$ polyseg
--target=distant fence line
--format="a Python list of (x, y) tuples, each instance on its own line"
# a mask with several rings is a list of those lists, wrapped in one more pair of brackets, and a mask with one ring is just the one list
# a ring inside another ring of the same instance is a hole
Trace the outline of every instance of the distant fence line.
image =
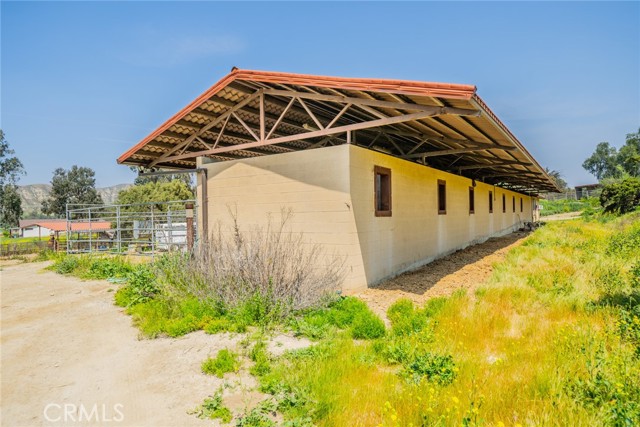
[(40, 252), (46, 250), (66, 251), (66, 246), (60, 245), (56, 241), (55, 245), (52, 241), (28, 241), (26, 242), (14, 242), (2, 243), (0, 246), (0, 256), (11, 256), (22, 255)]
[(148, 255), (171, 251), (185, 251), (192, 247), (197, 236), (197, 207), (194, 200), (182, 200), (177, 201), (106, 205), (68, 205), (67, 213), (66, 249), (68, 253), (122, 253)]
[(602, 189), (592, 189), (594, 190), (581, 189), (579, 192), (574, 189), (568, 189), (563, 192), (559, 193), (547, 193), (543, 195), (543, 199), (551, 201), (568, 199), (569, 200), (578, 200), (583, 198), (592, 197), (598, 197)]

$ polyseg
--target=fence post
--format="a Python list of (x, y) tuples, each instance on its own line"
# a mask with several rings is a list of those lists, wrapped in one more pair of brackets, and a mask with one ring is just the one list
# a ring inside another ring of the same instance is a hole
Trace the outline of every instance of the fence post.
[(116, 228), (117, 244), (117, 248), (118, 254), (122, 254), (121, 239), (121, 219), (120, 217), (121, 213), (119, 204), (116, 208)]
[(194, 214), (194, 207), (193, 203), (186, 203), (185, 206), (186, 223), (187, 233), (187, 250), (192, 252), (194, 245)]

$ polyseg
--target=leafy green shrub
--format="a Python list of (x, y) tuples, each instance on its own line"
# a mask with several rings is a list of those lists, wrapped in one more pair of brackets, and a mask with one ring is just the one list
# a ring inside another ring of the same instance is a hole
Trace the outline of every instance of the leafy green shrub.
[(123, 278), (133, 271), (133, 266), (119, 258), (97, 258), (91, 260), (87, 272), (83, 274), (83, 278), (92, 279)]
[(219, 418), (224, 423), (229, 423), (232, 418), (232, 414), (230, 410), (222, 404), (222, 392), (220, 389), (214, 396), (210, 396), (204, 400), (203, 404), (189, 413), (194, 414), (201, 419), (214, 419)]
[(403, 368), (402, 375), (408, 379), (416, 383), (420, 383), (423, 378), (430, 382), (436, 383), (440, 385), (447, 385), (452, 383), (456, 376), (456, 369), (451, 355), (439, 355), (427, 352), (417, 355), (405, 364)]
[(120, 287), (115, 293), (114, 299), (117, 306), (124, 307), (129, 307), (134, 299), (135, 301), (136, 296), (130, 287), (125, 285)]
[(68, 274), (72, 273), (76, 269), (77, 269), (80, 263), (77, 257), (71, 256), (66, 256), (54, 264), (54, 269), (57, 273), (62, 274)]
[(275, 427), (276, 423), (273, 419), (275, 416), (276, 404), (272, 399), (268, 399), (259, 403), (257, 406), (241, 415), (236, 422), (236, 427)]
[(630, 279), (630, 283), (633, 288), (640, 288), (640, 261), (637, 261), (631, 268), (629, 272)]
[(369, 311), (361, 314), (354, 319), (351, 331), (351, 334), (354, 339), (375, 339), (384, 336), (386, 330), (383, 321), (376, 315)]
[[(183, 335), (190, 332), (201, 329), (206, 329), (209, 324), (220, 319), (221, 315), (216, 306), (204, 303), (194, 299), (188, 299), (178, 302), (163, 297), (149, 300), (145, 302), (128, 306), (127, 311), (133, 318), (134, 323), (142, 332), (146, 336), (152, 338), (162, 335), (166, 335), (174, 337)], [(116, 293), (116, 301), (120, 293), (125, 294), (124, 287)]]
[(385, 363), (392, 365), (407, 363), (412, 357), (414, 352), (414, 348), (409, 340), (402, 338), (389, 341), (384, 340), (376, 342), (374, 345), (374, 351), (381, 356)]
[(600, 202), (604, 209), (604, 212), (622, 214), (630, 212), (640, 205), (640, 178), (636, 177), (629, 177), (617, 182), (609, 184), (603, 186), (600, 198)]
[(365, 303), (357, 298), (350, 297), (346, 297), (338, 300), (329, 306), (329, 310), (326, 312), (330, 323), (342, 329), (346, 328), (353, 324), (355, 319), (366, 314), (369, 310)]
[(132, 303), (135, 304), (147, 301), (157, 295), (160, 291), (156, 282), (156, 277), (149, 267), (143, 265), (139, 265), (134, 268), (126, 275), (128, 286), (135, 297), (133, 298)]
[(618, 329), (618, 334), (625, 340), (631, 343), (635, 348), (635, 352), (638, 357), (640, 357), (640, 301), (634, 307), (622, 308), (619, 311), (617, 323)]
[(396, 301), (391, 305), (387, 311), (387, 315), (392, 325), (402, 321), (402, 319), (412, 316), (414, 311), (414, 306), (412, 301), (406, 298), (403, 298)]
[(428, 319), (421, 310), (414, 310), (413, 303), (407, 299), (402, 299), (397, 301), (389, 308), (387, 313), (392, 325), (392, 334), (399, 336), (407, 336), (422, 331), (428, 324)]
[(327, 335), (330, 325), (342, 329), (350, 329), (352, 337), (358, 339), (374, 339), (383, 336), (385, 332), (385, 328), (384, 324), (380, 318), (372, 312), (364, 302), (354, 297), (343, 297), (330, 304), (328, 308), (308, 311), (301, 320), (293, 321), (292, 325), (297, 334), (306, 336), (312, 339), (318, 339), (323, 338)]
[(259, 377), (264, 375), (270, 372), (271, 368), (269, 355), (266, 349), (266, 345), (264, 341), (258, 341), (254, 346), (251, 351), (249, 355), (250, 359), (256, 363), (251, 367), (250, 372), (253, 375)]
[(233, 372), (237, 372), (240, 365), (236, 355), (227, 349), (224, 349), (219, 351), (215, 358), (207, 358), (202, 364), (201, 368), (203, 373), (211, 375), (215, 375), (221, 379), (225, 373)]
[(631, 255), (640, 253), (640, 221), (628, 227), (626, 227), (622, 230), (612, 235), (609, 240), (609, 244), (607, 248), (607, 253), (615, 255)]

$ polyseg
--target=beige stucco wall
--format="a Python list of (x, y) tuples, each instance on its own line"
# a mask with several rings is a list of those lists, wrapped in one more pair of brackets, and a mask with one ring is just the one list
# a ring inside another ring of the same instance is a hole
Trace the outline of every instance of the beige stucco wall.
[[(452, 251), (493, 236), (511, 231), (523, 221), (531, 221), (532, 198), (478, 182), (475, 188), (475, 214), (469, 214), (468, 191), (472, 180), (351, 145), (342, 145), (332, 147), (224, 162), (198, 164), (207, 169), (208, 221), (210, 231), (217, 222), (230, 224), (229, 208), (236, 210), (241, 227), (265, 223), (269, 214), (277, 220), (283, 208), (292, 210), (291, 228), (303, 232), (307, 242), (321, 244), (328, 253), (337, 253), (346, 258), (347, 271), (343, 288), (347, 292), (376, 284), (403, 271), (414, 268)], [(377, 164), (392, 170), (392, 217), (376, 217), (374, 210), (374, 168)], [(437, 179), (445, 180), (447, 184), (447, 215), (439, 215), (437, 209)], [(494, 214), (488, 212), (488, 191), (494, 191)], [(502, 194), (506, 194), (506, 213), (502, 212)], [(512, 211), (512, 196), (516, 196), (516, 213)], [(520, 212), (520, 198), (523, 198), (523, 212)], [(199, 186), (199, 198), (203, 194)]]
[(293, 214), (290, 223), (293, 232), (303, 232), (306, 242), (322, 244), (326, 254), (331, 256), (335, 253), (346, 259), (346, 277), (342, 287), (345, 291), (366, 286), (366, 282), (353, 212), (351, 206), (349, 174), (349, 151), (347, 145), (326, 148), (223, 162), (198, 165), (207, 168), (208, 222), (211, 231), (218, 220), (226, 224), (230, 222), (229, 208), (236, 210), (240, 226), (246, 228), (256, 224), (265, 224), (269, 213), (275, 221), (279, 221), (281, 209), (291, 209)]
[[(350, 145), (350, 167), (351, 193), (367, 283), (373, 285), (387, 278), (417, 267), (443, 255), (477, 242), (512, 231), (531, 219), (533, 199), (528, 196), (485, 184), (477, 181), (474, 189), (475, 199), (475, 209), (473, 214), (469, 213), (469, 187), (473, 186), (470, 179), (423, 166), (412, 162)], [(374, 165), (391, 169), (392, 195), (392, 217), (376, 217), (374, 209)], [(437, 199), (437, 180), (445, 180), (447, 205), (446, 214), (438, 214)], [(489, 213), (489, 190), (494, 194), (493, 213)], [(502, 212), (502, 194), (506, 195), (506, 213)], [(516, 197), (516, 211), (514, 214), (512, 204), (512, 197)], [(523, 211), (520, 213), (520, 202), (523, 198)]]

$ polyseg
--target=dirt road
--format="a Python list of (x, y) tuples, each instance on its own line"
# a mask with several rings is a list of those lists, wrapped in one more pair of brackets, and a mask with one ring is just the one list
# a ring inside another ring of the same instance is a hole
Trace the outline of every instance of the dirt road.
[(1, 418), (1, 426), (85, 426), (89, 425), (134, 426), (170, 426), (215, 425), (214, 421), (206, 421), (187, 414), (220, 386), (223, 380), (202, 374), (199, 365), (209, 355), (214, 355), (219, 349), (233, 347), (242, 339), (241, 335), (208, 335), (199, 331), (178, 339), (139, 340), (137, 331), (131, 324), (131, 319), (113, 304), (113, 286), (105, 281), (86, 281), (42, 271), (44, 263), (28, 263), (4, 267), (0, 272), (1, 290)]

